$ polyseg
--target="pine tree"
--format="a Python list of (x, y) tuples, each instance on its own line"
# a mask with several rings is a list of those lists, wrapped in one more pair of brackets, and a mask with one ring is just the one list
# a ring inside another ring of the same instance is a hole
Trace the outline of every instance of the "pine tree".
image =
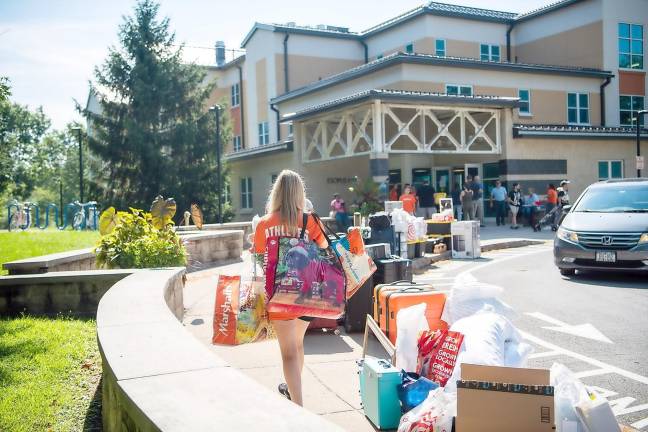
[[(205, 71), (197, 65), (182, 63), (182, 46), (177, 47), (168, 18), (158, 19), (159, 5), (151, 0), (142, 0), (135, 7), (133, 16), (125, 18), (119, 29), (119, 47), (111, 47), (105, 63), (95, 69), (95, 81), (90, 90), (99, 100), (101, 111), (95, 114), (86, 109), (79, 109), (89, 121), (90, 133), (88, 139), (89, 150), (103, 161), (103, 169), (96, 175), (95, 184), (101, 192), (100, 202), (104, 208), (111, 205), (124, 209), (128, 206), (147, 209), (156, 194), (175, 198), (178, 205), (178, 219), (193, 201), (203, 207), (207, 221), (215, 219), (216, 183), (215, 118), (207, 110), (206, 104), (214, 83), (205, 85)], [(222, 124), (221, 144), (228, 141), (230, 128)]]

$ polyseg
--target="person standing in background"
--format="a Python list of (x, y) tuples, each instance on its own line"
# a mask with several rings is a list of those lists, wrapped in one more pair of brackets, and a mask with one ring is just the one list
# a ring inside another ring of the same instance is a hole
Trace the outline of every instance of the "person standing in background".
[(404, 189), (404, 193), (400, 196), (399, 200), (403, 203), (403, 210), (407, 212), (412, 215), (414, 215), (416, 210), (416, 203), (417, 199), (415, 195), (412, 194), (412, 190), (411, 185), (407, 184)]
[(398, 193), (398, 186), (397, 184), (393, 184), (390, 189), (389, 194), (389, 200), (392, 201), (398, 201), (399, 196)]
[(473, 193), (472, 195), (474, 214), (474, 220), (478, 220), (480, 223), (480, 227), (485, 227), (484, 222), (483, 199), (483, 185), (480, 181), (480, 177), (477, 175), (475, 175), (471, 183), (470, 187)]
[(522, 196), (519, 183), (514, 183), (513, 188), (509, 193), (508, 198), (508, 202), (512, 217), (512, 220), (510, 228), (513, 229), (518, 229), (519, 227), (517, 223), (517, 216), (520, 210), (522, 203)]
[(418, 216), (429, 220), (436, 211), (436, 208), (434, 200), (435, 189), (429, 183), (429, 181), (425, 180), (418, 190), (418, 201), (419, 207), (417, 213)]
[(496, 226), (505, 225), (506, 217), (508, 213), (506, 208), (507, 198), (507, 192), (506, 188), (502, 186), (501, 181), (497, 180), (494, 187), (491, 192), (490, 203), (491, 208), (495, 205), (496, 219)]
[(525, 196), (523, 200), (523, 205), (521, 209), (522, 213), (522, 217), (527, 218), (529, 222), (529, 225), (533, 227), (535, 223), (534, 218), (536, 210), (536, 206), (539, 199), (538, 195), (535, 192), (534, 188), (528, 188), (528, 195)]
[(463, 214), (463, 220), (466, 221), (474, 220), (474, 208), (472, 198), (473, 193), (470, 187), (469, 181), (464, 184), (464, 185), (462, 190), (460, 194), (460, 198)]
[(338, 193), (333, 194), (334, 199), (330, 203), (331, 212), (335, 214), (334, 215), (336, 221), (337, 227), (338, 232), (342, 232), (345, 233), (348, 226), (348, 216), (345, 201), (341, 199)]
[(462, 220), (462, 207), (461, 194), (462, 190), (457, 182), (456, 184), (455, 182), (451, 196), (454, 210), (454, 214), (455, 220), (459, 221)]
[(554, 184), (550, 183), (548, 186), (547, 192), (546, 193), (547, 197), (546, 208), (546, 214), (549, 214), (557, 204), (558, 202), (558, 196), (556, 188)]

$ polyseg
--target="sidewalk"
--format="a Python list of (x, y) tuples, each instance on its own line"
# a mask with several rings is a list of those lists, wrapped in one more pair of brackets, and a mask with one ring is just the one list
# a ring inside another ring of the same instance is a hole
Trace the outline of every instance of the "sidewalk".
[[(361, 411), (356, 361), (362, 357), (362, 334), (347, 335), (340, 326), (341, 333), (315, 331), (307, 333), (305, 340), (305, 363), (302, 377), (305, 408), (326, 418), (350, 431), (375, 431)], [(237, 346), (220, 346), (211, 344), (213, 313), (215, 298), (216, 275), (221, 274), (237, 275), (249, 271), (250, 255), (245, 251), (243, 262), (188, 274), (184, 292), (185, 313), (183, 323), (192, 334), (233, 367), (239, 369), (281, 397), (277, 391), (277, 385), (284, 381), (278, 344), (275, 340)]]
[[(305, 340), (305, 361), (303, 375), (303, 387), (305, 408), (324, 417), (350, 431), (367, 432), (376, 431), (361, 411), (356, 361), (362, 357), (362, 333), (346, 334), (342, 327), (338, 327), (339, 332), (329, 332), (315, 331), (307, 333)], [(280, 352), (276, 340), (237, 346), (220, 346), (211, 344), (215, 288), (218, 274), (236, 275), (249, 273), (251, 269), (249, 252), (245, 251), (241, 262), (188, 274), (184, 292), (185, 315), (182, 322), (190, 332), (222, 359), (268, 388), (278, 396), (277, 385), (283, 381)], [(523, 240), (551, 240), (554, 233), (548, 230), (535, 234), (531, 228), (511, 229), (507, 226), (497, 228), (494, 222), (487, 221), (487, 226), (481, 230), (482, 244), (495, 244), (505, 246)], [(384, 353), (373, 351), (373, 345), (368, 354), (385, 357)]]

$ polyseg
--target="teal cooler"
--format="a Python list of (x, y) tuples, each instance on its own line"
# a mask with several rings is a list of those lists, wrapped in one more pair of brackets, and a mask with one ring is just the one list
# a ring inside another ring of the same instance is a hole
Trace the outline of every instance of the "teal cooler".
[(391, 365), (389, 361), (370, 357), (366, 357), (361, 367), (360, 374), (360, 386), (362, 403), (366, 417), (380, 430), (398, 428), (401, 415), (401, 409), (396, 387), (401, 383), (400, 371)]

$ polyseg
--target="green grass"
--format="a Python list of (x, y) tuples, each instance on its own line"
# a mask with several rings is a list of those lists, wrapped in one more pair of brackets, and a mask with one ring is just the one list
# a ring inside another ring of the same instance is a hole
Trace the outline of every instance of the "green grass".
[(96, 342), (95, 321), (60, 317), (56, 319), (21, 317), (13, 319), (0, 319), (0, 431), (64, 431), (101, 430), (100, 411), (100, 388), (101, 362)]
[[(28, 229), (30, 230), (17, 232), (0, 231), (0, 264), (11, 261), (59, 252), (90, 247), (95, 245), (98, 241), (100, 236), (98, 231), (74, 231), (70, 230), (60, 231), (53, 229), (44, 230), (34, 229)], [(4, 270), (0, 269), (0, 275), (8, 273)]]

